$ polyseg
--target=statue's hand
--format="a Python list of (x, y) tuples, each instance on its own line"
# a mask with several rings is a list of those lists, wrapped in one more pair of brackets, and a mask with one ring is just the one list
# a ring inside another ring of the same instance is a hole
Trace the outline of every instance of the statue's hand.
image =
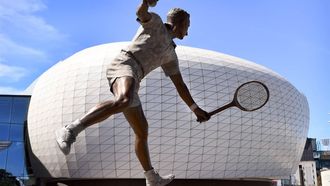
[(201, 123), (201, 122), (205, 122), (209, 120), (210, 119), (210, 115), (205, 111), (198, 107), (198, 108), (195, 109), (194, 112), (197, 118), (197, 121)]
[(148, 4), (148, 6), (153, 7), (155, 7), (158, 1), (159, 0), (147, 0)]

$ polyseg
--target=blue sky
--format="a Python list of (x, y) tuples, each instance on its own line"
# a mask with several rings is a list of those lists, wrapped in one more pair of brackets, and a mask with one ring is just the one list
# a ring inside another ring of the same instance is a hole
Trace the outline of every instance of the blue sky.
[[(300, 91), (306, 95), (310, 105), (310, 124), (309, 137), (324, 138), (330, 138), (330, 85), (330, 63), (328, 59), (330, 59), (330, 0), (251, 0), (247, 1), (243, 0), (160, 0), (157, 6), (151, 10), (160, 14), (164, 20), (169, 9), (173, 7), (180, 7), (187, 10), (191, 15), (191, 25), (188, 37), (182, 41), (176, 41), (177, 44), (184, 45), (212, 50), (249, 60), (267, 67), (280, 74), (290, 82)], [(38, 76), (57, 62), (66, 58), (79, 51), (88, 47), (111, 42), (128, 41), (133, 37), (139, 25), (135, 20), (135, 10), (141, 0), (96, 0), (0, 0), (0, 94), (16, 93), (22, 91)]]

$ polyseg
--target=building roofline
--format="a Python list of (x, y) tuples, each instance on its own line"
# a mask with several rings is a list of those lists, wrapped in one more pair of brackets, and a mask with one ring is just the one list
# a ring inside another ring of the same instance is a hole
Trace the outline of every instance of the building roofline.
[(8, 94), (0, 94), (0, 97), (31, 97), (31, 95), (22, 95)]

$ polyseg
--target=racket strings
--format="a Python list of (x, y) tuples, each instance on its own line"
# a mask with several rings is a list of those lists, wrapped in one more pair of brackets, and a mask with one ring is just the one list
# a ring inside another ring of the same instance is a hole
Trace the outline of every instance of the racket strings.
[(256, 82), (250, 82), (252, 83), (248, 83), (240, 87), (237, 92), (237, 101), (241, 107), (242, 107), (247, 110), (254, 110), (259, 108), (263, 106), (266, 102), (268, 98), (268, 92), (265, 87), (261, 84)]

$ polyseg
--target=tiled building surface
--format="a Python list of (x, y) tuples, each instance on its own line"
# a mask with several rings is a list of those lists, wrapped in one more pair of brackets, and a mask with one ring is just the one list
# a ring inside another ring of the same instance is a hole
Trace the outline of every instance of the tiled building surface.
[[(259, 110), (252, 112), (245, 112), (235, 108), (228, 109), (214, 116), (207, 123), (199, 124), (193, 114), (180, 98), (169, 78), (164, 75), (160, 68), (152, 72), (141, 82), (140, 97), (149, 125), (149, 147), (153, 166), (163, 174), (173, 172), (177, 178), (188, 179), (266, 178), (279, 178), (286, 177), (295, 172), (303, 151), (309, 124), (309, 110), (307, 100), (300, 92), (281, 76), (262, 66), (234, 57), (211, 51), (187, 47), (179, 46), (177, 50), (182, 75), (196, 102), (204, 109), (210, 111), (231, 101), (237, 87), (243, 83), (253, 80), (261, 81), (269, 88), (270, 98), (267, 104)], [(33, 90), (28, 119), (28, 127), (31, 146), (34, 154), (42, 164), (32, 163), (35, 167), (36, 175), (43, 176), (78, 178), (143, 178), (143, 172), (134, 152), (134, 134), (122, 114), (114, 115), (97, 125), (92, 126), (80, 134), (69, 155), (65, 157), (57, 147), (55, 141), (54, 131), (81, 116), (96, 104), (112, 98), (105, 74), (107, 65), (127, 43), (113, 43), (94, 47), (84, 50), (57, 64), (39, 77)], [(41, 169), (41, 164), (46, 169)]]

